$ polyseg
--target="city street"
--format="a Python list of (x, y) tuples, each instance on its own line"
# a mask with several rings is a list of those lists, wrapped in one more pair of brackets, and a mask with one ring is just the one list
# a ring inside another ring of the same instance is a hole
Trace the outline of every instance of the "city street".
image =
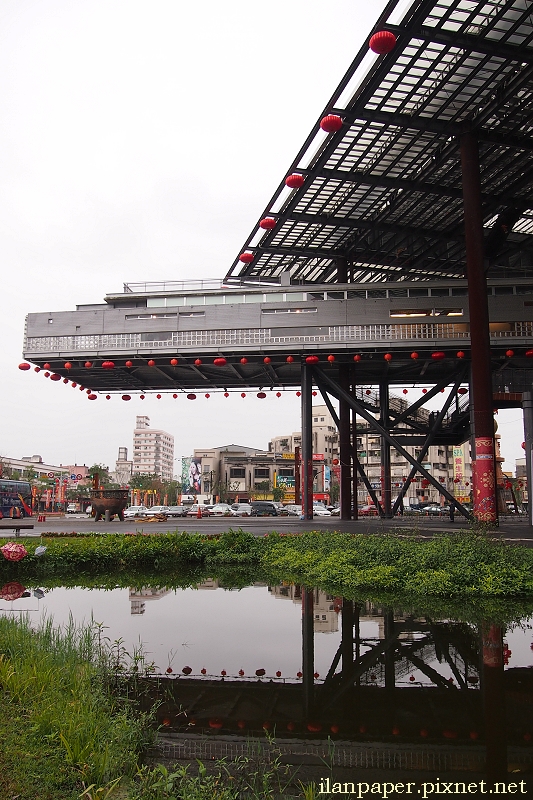
[[(273, 531), (285, 533), (300, 533), (313, 530), (361, 533), (382, 533), (402, 529), (406, 529), (423, 537), (465, 529), (469, 525), (458, 515), (453, 523), (448, 518), (428, 517), (400, 517), (384, 521), (374, 517), (341, 522), (338, 517), (318, 518), (311, 522), (292, 517), (229, 518), (225, 517), (180, 518), (159, 522), (145, 522), (141, 520), (114, 521), (107, 523), (103, 521), (96, 522), (85, 515), (73, 515), (61, 517), (48, 517), (45, 522), (37, 522), (37, 518), (28, 518), (24, 522), (33, 522), (35, 529), (21, 532), (21, 538), (37, 537), (47, 532), (76, 532), (85, 533), (93, 531), (105, 533), (143, 532), (147, 533), (183, 531), (190, 533), (216, 534), (227, 530), (240, 528), (257, 536), (262, 536)], [(533, 530), (525, 517), (509, 517), (501, 519), (499, 529), (494, 529), (494, 535), (504, 539), (529, 546), (533, 545)], [(0, 533), (1, 538), (13, 538), (15, 534), (3, 529)]]

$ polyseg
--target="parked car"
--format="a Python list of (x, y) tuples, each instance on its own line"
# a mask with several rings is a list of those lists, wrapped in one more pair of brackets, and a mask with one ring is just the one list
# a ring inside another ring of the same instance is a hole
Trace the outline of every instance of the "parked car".
[(148, 509), (144, 516), (152, 516), (167, 515), (169, 510), (168, 506), (158, 505), (160, 506), (154, 506)]
[(301, 517), (303, 512), (302, 511), (302, 506), (295, 504), (289, 504), (283, 507), (287, 514), (291, 516), (296, 516)]
[(145, 516), (149, 510), (146, 506), (142, 505), (134, 505), (129, 507), (124, 510), (124, 517), (125, 519)]
[(186, 517), (198, 517), (198, 510), (200, 506), (202, 515), (206, 517), (212, 515), (212, 508), (210, 508), (201, 504), (193, 504), (192, 506), (188, 506)]
[(218, 503), (212, 507), (210, 511), (211, 515), (216, 516), (227, 516), (231, 515), (232, 511), (231, 506), (226, 503)]
[(376, 507), (373, 505), (366, 505), (358, 508), (358, 516), (374, 516), (378, 514)]
[(313, 515), (316, 516), (321, 516), (325, 517), (327, 516), (331, 516), (331, 512), (327, 510), (325, 506), (318, 504), (317, 505), (313, 505)]
[(251, 505), (252, 509), (251, 516), (278, 516), (278, 512), (273, 502), (271, 501), (252, 501)]
[(233, 516), (251, 516), (252, 510), (252, 506), (248, 503), (236, 503), (231, 505), (231, 512)]
[(168, 510), (167, 515), (171, 517), (183, 517), (187, 516), (188, 511), (188, 507), (181, 505), (176, 506), (170, 506)]
[(67, 506), (66, 512), (69, 513), (75, 513), (78, 511), (78, 507), (76, 503), (69, 503)]

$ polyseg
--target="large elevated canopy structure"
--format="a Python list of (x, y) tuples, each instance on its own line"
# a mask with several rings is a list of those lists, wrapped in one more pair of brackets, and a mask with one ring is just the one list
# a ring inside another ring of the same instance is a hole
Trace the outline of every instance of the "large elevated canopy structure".
[[(225, 280), (289, 280), (294, 283), (364, 282), (461, 278), (466, 274), (466, 257), (460, 143), (462, 134), (474, 133), (479, 145), (485, 267), (492, 278), (528, 276), (533, 266), (533, 19), (529, 0), (414, 0), (408, 2), (390, 1), (372, 31), (393, 32), (397, 41), (390, 54), (376, 55), (364, 43), (244, 244), (243, 252), (254, 256), (246, 265), (237, 256)], [(342, 125), (337, 132), (325, 133), (319, 123), (327, 114), (341, 117)], [(304, 177), (300, 188), (290, 189), (284, 181), (293, 173)], [(265, 230), (258, 223), (265, 218), (275, 221), (274, 228)]]
[[(382, 514), (390, 517), (401, 500), (391, 503), (391, 446), (413, 465), (405, 489), (417, 470), (452, 502), (454, 497), (421, 466), (425, 452), (435, 441), (462, 442), (471, 434), (474, 475), (474, 513), (479, 521), (497, 522), (493, 407), (496, 388), (499, 403), (520, 403), (524, 393), (529, 486), (533, 445), (533, 396), (530, 391), (533, 345), (533, 266), (533, 13), (527, 0), (391, 0), (369, 35), (391, 47), (361, 48), (225, 277), (224, 285), (212, 291), (180, 290), (167, 284), (124, 287), (124, 294), (107, 295), (104, 305), (79, 307), (75, 312), (28, 315), (25, 357), (54, 372), (51, 378), (80, 381), (89, 364), (92, 390), (189, 390), (196, 387), (256, 387), (301, 386), (304, 514), (312, 517), (312, 387), (317, 385), (339, 426), (341, 471), (341, 513), (344, 519), (355, 513), (358, 473)], [(452, 387), (427, 431), (415, 415), (423, 401), (398, 414), (389, 403), (390, 385), (404, 381), (434, 384), (427, 397)], [(358, 460), (355, 441), (356, 415), (363, 418), (381, 437), (381, 506)], [(411, 437), (422, 437), (420, 454), (415, 460), (400, 444), (402, 423), (409, 425)], [(377, 387), (376, 402), (370, 409), (360, 391), (365, 382)], [(467, 381), (470, 386), (469, 401), (458, 402)], [(338, 401), (338, 418), (330, 397)]]

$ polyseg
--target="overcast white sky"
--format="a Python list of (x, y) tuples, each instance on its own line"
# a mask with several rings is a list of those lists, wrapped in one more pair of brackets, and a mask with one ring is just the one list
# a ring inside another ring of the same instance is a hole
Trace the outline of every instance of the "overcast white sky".
[[(2, 0), (0, 7), (0, 249), (4, 312), (1, 322), (4, 354), (0, 454), (17, 458), (39, 453), (48, 464), (102, 462), (113, 466), (119, 446), (131, 448), (135, 414), (149, 414), (153, 426), (174, 434), (176, 456), (189, 455), (194, 448), (234, 443), (266, 448), (270, 436), (299, 429), (299, 402), (294, 394), (264, 400), (214, 397), (196, 402), (156, 398), (88, 402), (82, 394), (30, 372), (19, 372), (25, 316), (28, 312), (70, 310), (78, 303), (101, 302), (105, 293), (118, 290), (128, 281), (222, 278), (382, 9), (384, 0), (271, 0), (268, 4), (238, 0), (191, 2), (163, 0)], [(499, 419), (508, 469), (522, 453), (521, 411), (501, 413)]]

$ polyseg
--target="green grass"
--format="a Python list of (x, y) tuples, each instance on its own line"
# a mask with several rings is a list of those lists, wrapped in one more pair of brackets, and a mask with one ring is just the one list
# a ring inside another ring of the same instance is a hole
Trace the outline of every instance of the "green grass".
[(148, 717), (135, 712), (131, 702), (121, 698), (116, 688), (114, 650), (102, 638), (97, 626), (76, 627), (72, 622), (63, 630), (55, 629), (49, 619), (35, 632), (27, 621), (0, 617), (0, 739), (3, 743), (0, 753), (0, 796), (7, 799), (15, 796), (21, 800), (67, 800), (78, 797), (84, 788), (92, 784), (101, 787), (116, 779), (133, 775), (149, 729)]
[(479, 534), (466, 531), (422, 541), (396, 534), (357, 535), (319, 532), (296, 535), (271, 534), (261, 539), (239, 530), (227, 532), (215, 537), (181, 534), (87, 536), (69, 539), (44, 539), (48, 550), (40, 557), (33, 555), (38, 541), (27, 542), (28, 557), (16, 564), (0, 561), (0, 580), (55, 581), (66, 585), (73, 580), (111, 587), (123, 576), (135, 584), (135, 575), (142, 574), (161, 585), (163, 576), (172, 587), (181, 577), (192, 585), (207, 574), (233, 574), (237, 582), (239, 573), (245, 573), (248, 579), (259, 574), (321, 588), (355, 600), (364, 595), (411, 598), (533, 598), (533, 550), (506, 544)]

